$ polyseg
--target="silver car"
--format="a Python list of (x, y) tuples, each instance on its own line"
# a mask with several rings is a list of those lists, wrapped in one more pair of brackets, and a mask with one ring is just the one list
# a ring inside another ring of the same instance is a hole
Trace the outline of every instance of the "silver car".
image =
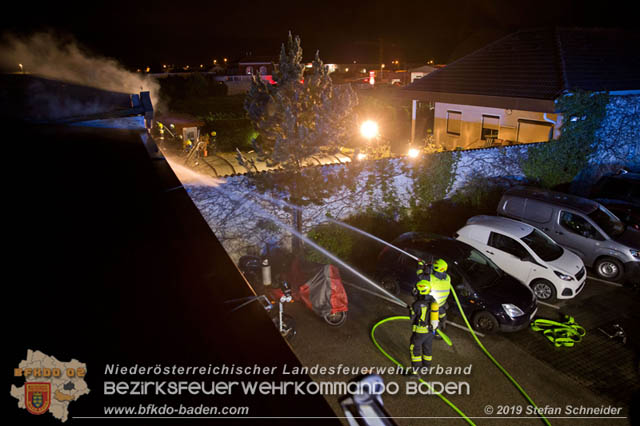
[(542, 189), (518, 186), (507, 191), (500, 200), (497, 210), (497, 214), (530, 224), (543, 231), (559, 244), (569, 249), (578, 255), (587, 267), (593, 267), (597, 275), (603, 279), (620, 282), (625, 281), (635, 284), (640, 283), (640, 231), (627, 227), (612, 213), (599, 203), (588, 199), (567, 194)]

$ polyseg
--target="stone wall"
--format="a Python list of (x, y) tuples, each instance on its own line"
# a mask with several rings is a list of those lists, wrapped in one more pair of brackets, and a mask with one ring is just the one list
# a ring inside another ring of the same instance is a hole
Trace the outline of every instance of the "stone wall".
[[(209, 224), (234, 260), (247, 253), (257, 253), (267, 244), (290, 244), (291, 233), (273, 222), (273, 218), (292, 228), (292, 215), (280, 203), (266, 200), (267, 195), (253, 193), (248, 176), (235, 176), (226, 179), (224, 183), (215, 187), (195, 186), (189, 188), (190, 194)], [(361, 172), (358, 178), (356, 188), (352, 190), (344, 189), (326, 200), (322, 206), (306, 206), (303, 213), (304, 233), (316, 225), (325, 221), (327, 216), (339, 219), (368, 210), (376, 211), (384, 208), (384, 195), (379, 185), (367, 185), (368, 181), (378, 182), (382, 178), (394, 189), (397, 205), (401, 207), (408, 207), (412, 192), (413, 181), (410, 173), (415, 161), (407, 158), (378, 160), (384, 162), (387, 168), (370, 167)], [(595, 143), (596, 151), (591, 160), (591, 167), (579, 176), (585, 189), (605, 172), (624, 166), (638, 166), (640, 162), (640, 98), (636, 96), (614, 96), (607, 110), (607, 117)], [(456, 152), (457, 161), (454, 181), (446, 197), (462, 189), (472, 180), (491, 180), (505, 178), (512, 182), (525, 179), (519, 164), (526, 155), (530, 144), (462, 151)], [(336, 173), (342, 168), (350, 165), (324, 166), (324, 173)], [(428, 161), (435, 161), (439, 154), (435, 153)]]

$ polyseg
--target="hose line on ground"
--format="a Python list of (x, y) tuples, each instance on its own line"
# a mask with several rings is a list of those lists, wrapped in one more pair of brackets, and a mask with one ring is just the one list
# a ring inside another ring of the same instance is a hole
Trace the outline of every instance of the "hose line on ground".
[(577, 343), (581, 342), (582, 338), (586, 335), (586, 331), (583, 327), (576, 323), (574, 318), (568, 315), (565, 315), (564, 322), (555, 321), (546, 319), (536, 319), (529, 325), (533, 331), (540, 332), (556, 347), (572, 347)]
[[(456, 293), (451, 285), (451, 290), (462, 317), (466, 325), (477, 344), (485, 354), (514, 385), (530, 404), (535, 408), (538, 415), (547, 426), (551, 426), (551, 424), (538, 408), (534, 402), (520, 385), (494, 357), (488, 351), (481, 342), (473, 330), (461, 306), (460, 302)], [(371, 331), (371, 337), (376, 347), (390, 360), (399, 367), (405, 369), (406, 367), (396, 360), (383, 349), (377, 341), (374, 334), (377, 327), (387, 322), (395, 320), (410, 320), (409, 316), (394, 316), (382, 320), (374, 325)], [(470, 424), (475, 425), (468, 416), (465, 415), (461, 410), (445, 397), (439, 393), (436, 393), (440, 398)], [(428, 386), (431, 391), (433, 390), (429, 383), (420, 378), (420, 381)]]
[[(377, 341), (375, 337), (375, 331), (377, 327), (387, 322), (398, 320), (410, 320), (410, 316), (395, 316), (384, 319), (380, 321), (374, 325), (371, 331), (371, 337), (375, 346), (390, 360), (396, 365), (404, 370), (407, 368), (386, 352)], [(475, 426), (475, 423), (460, 410), (459, 408), (440, 393), (436, 393), (429, 383), (419, 377), (419, 381), (424, 384), (426, 384), (430, 391), (434, 393), (438, 396), (455, 411), (471, 425)]]
[(538, 415), (546, 425), (551, 426), (550, 422), (548, 420), (542, 413), (534, 402), (520, 385), (508, 372), (488, 351), (481, 342), (473, 330), (466, 316), (453, 286), (450, 286), (453, 295), (464, 322), (471, 333), (475, 341), (485, 354), (514, 385), (531, 405), (535, 407)]

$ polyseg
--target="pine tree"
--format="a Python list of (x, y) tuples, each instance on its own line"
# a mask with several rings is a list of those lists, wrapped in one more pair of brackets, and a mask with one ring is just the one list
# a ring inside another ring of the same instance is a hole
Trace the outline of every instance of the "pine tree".
[[(251, 86), (244, 103), (248, 116), (259, 135), (253, 144), (261, 160), (272, 166), (279, 165), (285, 170), (281, 175), (253, 176), (258, 186), (288, 193), (290, 203), (301, 207), (310, 203), (318, 203), (333, 190), (342, 186), (317, 171), (304, 169), (305, 160), (313, 155), (335, 153), (352, 138), (356, 129), (353, 111), (357, 103), (357, 96), (349, 85), (334, 88), (327, 68), (316, 53), (310, 73), (305, 74), (300, 39), (289, 34), (287, 43), (282, 45), (278, 67), (274, 75), (275, 84), (271, 84), (254, 75)], [(298, 232), (302, 232), (302, 215), (297, 209), (294, 222)], [(299, 248), (299, 242), (295, 239), (294, 249)], [(240, 153), (239, 162), (246, 162)]]

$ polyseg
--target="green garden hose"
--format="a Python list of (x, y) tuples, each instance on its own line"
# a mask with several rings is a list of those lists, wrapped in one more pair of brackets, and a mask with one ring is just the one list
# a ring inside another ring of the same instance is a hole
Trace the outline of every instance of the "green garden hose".
[[(473, 330), (462, 308), (454, 288), (451, 285), (451, 290), (462, 317), (467, 327), (471, 333), (475, 341), (485, 354), (498, 368), (514, 385), (530, 404), (535, 407), (538, 415), (547, 426), (551, 426), (551, 424), (545, 416), (541, 412), (541, 410), (537, 410), (537, 406), (521, 386), (493, 356), (488, 351), (481, 342)], [(395, 364), (402, 368), (406, 368), (400, 363), (388, 354), (378, 343), (375, 338), (374, 334), (377, 327), (385, 322), (402, 319), (409, 320), (409, 316), (395, 316), (384, 319), (375, 324), (371, 331), (371, 336), (375, 346), (389, 359)], [(436, 393), (440, 398), (452, 408), (471, 425), (476, 425), (464, 413), (443, 395)], [(420, 381), (428, 386), (430, 390), (433, 390), (429, 384), (421, 378)]]

